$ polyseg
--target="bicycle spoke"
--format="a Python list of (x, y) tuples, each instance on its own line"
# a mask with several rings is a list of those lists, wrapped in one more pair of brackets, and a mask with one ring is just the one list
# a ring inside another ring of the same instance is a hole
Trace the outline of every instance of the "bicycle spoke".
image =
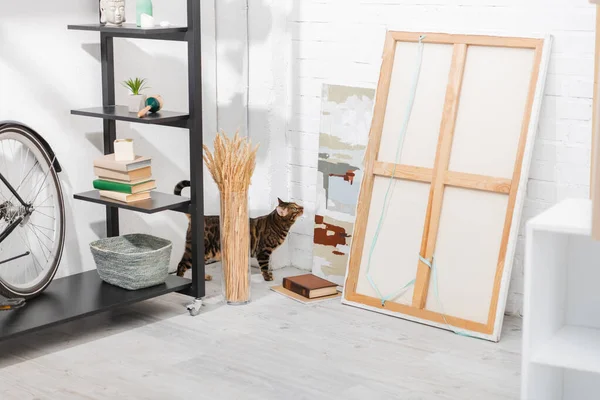
[[(22, 241), (25, 245), (31, 254), (33, 261), (34, 268), (35, 267), (37, 267), (36, 262), (37, 260), (33, 251), (31, 247), (31, 245), (28, 239), (27, 240), (23, 236), (19, 230), (18, 233)], [(43, 269), (40, 263), (39, 267), (40, 265), (39, 273), (43, 272)]]
[[(36, 158), (34, 164), (30, 169), (23, 180), (21, 181), (15, 190), (18, 192), (20, 188), (24, 186), (24, 184), (27, 180), (29, 177), (31, 173), (38, 164), (39, 166), (39, 162)], [(37, 182), (39, 181), (36, 181), (36, 184), (33, 186), (37, 186)], [(31, 193), (31, 190), (28, 194), (28, 197)], [(34, 176), (32, 175), (31, 175), (32, 177)], [(11, 199), (12, 201), (12, 196)]]
[(38, 228), (39, 229), (43, 229), (48, 230), (52, 232), (55, 232), (55, 229), (44, 227), (43, 227), (39, 225), (34, 224), (31, 222), (29, 222), (29, 224), (34, 226)]
[(23, 158), (23, 152), (21, 148), (21, 168), (19, 176), (19, 182), (22, 182), (23, 177), (23, 173), (25, 169), (25, 161), (27, 161), (27, 160), (29, 153), (29, 148), (27, 148), (27, 152), (25, 156), (25, 160), (24, 161)]
[[(14, 164), (14, 159), (13, 161), (14, 154), (11, 148), (11, 158), (12, 163), (7, 164), (7, 160), (8, 158), (6, 151), (5, 153), (4, 142), (8, 140), (2, 140), (0, 141), (2, 148), (2, 152), (5, 169), (4, 180), (5, 178), (8, 183), (10, 183), (11, 177), (12, 167)], [(10, 145), (8, 142), (7, 146), (10, 150)], [(11, 201), (14, 196), (14, 193), (11, 197)], [(10, 164), (11, 168), (9, 170), (9, 166)]]
[[(5, 171), (9, 172), (8, 171), (7, 162), (6, 160), (7, 158), (5, 155), (3, 158), (4, 165), (5, 167)], [(2, 147), (2, 152), (3, 156), (5, 153), (4, 150), (4, 144), (5, 140), (0, 140), (0, 143)]]
[[(52, 161), (51, 161), (47, 172), (46, 173), (42, 182), (41, 185), (43, 185), (47, 178), (50, 172), (54, 167), (54, 162), (56, 158), (56, 156), (55, 155)], [(30, 204), (34, 203), (41, 190), (41, 187), (40, 187), (33, 200), (31, 200)]]
[[(30, 169), (26, 175), (23, 179), (19, 184), (16, 189), (18, 191), (25, 182), (29, 176), (29, 175), (33, 170), (39, 163), (40, 162), (36, 159), (34, 164)], [(29, 149), (28, 150), (29, 152)]]
[[(15, 152), (16, 139), (12, 141), (13, 144), (11, 154), (11, 159), (13, 163), (13, 166), (16, 163)], [(11, 170), (12, 172), (12, 167)], [(18, 165), (17, 166), (18, 168)]]
[(47, 188), (48, 186), (48, 184), (47, 183), (44, 187), (44, 184), (47, 178), (47, 173), (44, 177), (43, 181), (41, 183), (37, 192), (35, 196), (29, 203), (32, 204), (37, 198), (37, 197), (43, 188)]
[(42, 235), (47, 238), (50, 242), (54, 243), (54, 239), (53, 239), (48, 236), (43, 232), (37, 228), (34, 224), (30, 224), (33, 228), (35, 230)]
[(45, 192), (47, 190), (51, 183), (51, 181), (47, 182), (46, 181), (46, 185), (43, 185), (44, 182), (42, 182), (42, 183), (38, 190), (37, 194), (35, 198), (29, 202), (29, 204), (33, 204), (39, 195), (42, 191), (43, 188)]
[(43, 251), (41, 252), (43, 253), (46, 260), (47, 263), (48, 261), (48, 257), (53, 253), (39, 237), (36, 232), (35, 232), (31, 226), (27, 225), (27, 226), (36, 237), (38, 240), (38, 242), (39, 244), (44, 246), (48, 251), (48, 255), (47, 257)]
[(55, 220), (55, 218), (48, 215), (36, 209), (32, 212), (38, 212), (38, 213), (43, 215), (53, 220)]
[(9, 177), (9, 181), (12, 175), (13, 167), (15, 163), (14, 152), (14, 145), (15, 141), (13, 140), (9, 143), (12, 143), (12, 146), (8, 146), (11, 150), (11, 159), (10, 157), (11, 163), (11, 174), (8, 174), (8, 170), (7, 173)]
[(50, 194), (50, 195), (36, 206), (35, 204), (34, 207), (35, 208), (39, 207), (43, 204), (49, 199), (53, 197), (53, 193)]
[[(35, 189), (41, 181), (43, 175), (39, 175), (38, 174), (34, 184), (31, 186), (25, 198), (29, 198), (31, 195), (35, 190)], [(43, 174), (43, 168), (42, 170), (42, 174)], [(41, 166), (40, 167), (41, 169)], [(33, 175), (32, 176), (33, 178)]]

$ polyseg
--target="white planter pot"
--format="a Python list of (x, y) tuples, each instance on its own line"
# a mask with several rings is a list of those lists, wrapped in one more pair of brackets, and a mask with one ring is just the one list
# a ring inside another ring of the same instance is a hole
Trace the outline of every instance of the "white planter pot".
[(145, 107), (145, 103), (147, 98), (147, 96), (143, 94), (138, 94), (140, 95), (129, 95), (128, 98), (128, 107), (130, 112), (132, 112), (137, 113), (138, 112)]

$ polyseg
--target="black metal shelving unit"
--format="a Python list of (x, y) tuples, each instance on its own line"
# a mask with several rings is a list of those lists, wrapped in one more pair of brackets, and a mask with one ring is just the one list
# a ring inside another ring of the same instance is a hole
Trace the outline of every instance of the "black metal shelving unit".
[[(200, 0), (187, 0), (188, 27), (177, 27), (142, 29), (128, 23), (120, 27), (111, 27), (94, 24), (67, 26), (71, 30), (100, 32), (103, 106), (71, 111), (74, 115), (103, 118), (104, 154), (114, 153), (114, 141), (117, 136), (116, 121), (121, 121), (184, 128), (189, 130), (191, 198), (153, 191), (152, 199), (130, 204), (119, 203), (100, 197), (96, 190), (74, 195), (75, 199), (106, 205), (106, 224), (108, 236), (119, 236), (119, 208), (145, 213), (153, 213), (168, 210), (191, 214), (193, 255), (192, 280), (170, 275), (164, 284), (137, 291), (129, 291), (102, 282), (95, 270), (57, 279), (38, 297), (27, 302), (25, 307), (10, 312), (0, 313), (0, 340), (41, 329), (118, 307), (130, 304), (173, 292), (179, 292), (196, 298), (195, 303), (187, 307), (193, 315), (197, 312), (205, 293), (205, 274), (203, 233), (204, 229), (203, 208), (203, 170), (201, 154), (203, 138), (202, 122), (201, 47)], [(188, 42), (189, 113), (162, 111), (142, 119), (138, 118), (136, 114), (128, 112), (127, 107), (115, 106), (115, 86), (113, 38), (126, 38), (180, 41)]]

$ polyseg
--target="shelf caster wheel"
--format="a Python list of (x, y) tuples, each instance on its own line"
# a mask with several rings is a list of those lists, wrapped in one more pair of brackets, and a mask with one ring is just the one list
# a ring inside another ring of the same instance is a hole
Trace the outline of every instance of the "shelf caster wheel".
[(196, 299), (191, 303), (186, 306), (186, 307), (191, 316), (196, 316), (200, 313), (203, 302), (202, 299)]

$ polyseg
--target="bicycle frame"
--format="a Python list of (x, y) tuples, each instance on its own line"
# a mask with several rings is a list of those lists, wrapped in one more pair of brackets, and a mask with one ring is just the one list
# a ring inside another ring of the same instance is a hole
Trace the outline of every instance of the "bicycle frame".
[(18, 193), (6, 179), (0, 172), (0, 179), (8, 188), (15, 197), (21, 204), (22, 206), (27, 207), (29, 207), (28, 206), (20, 196)]

